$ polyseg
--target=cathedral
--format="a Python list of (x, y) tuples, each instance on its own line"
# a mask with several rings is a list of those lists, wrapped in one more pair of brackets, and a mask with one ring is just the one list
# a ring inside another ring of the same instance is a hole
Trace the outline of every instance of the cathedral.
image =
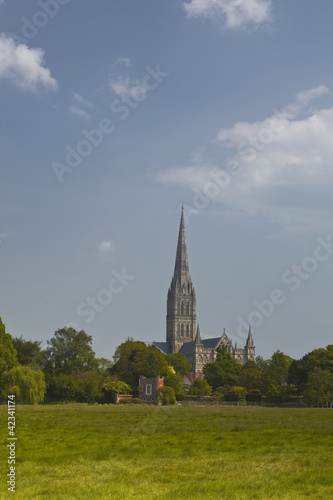
[(191, 365), (195, 377), (201, 377), (203, 373), (203, 366), (207, 363), (215, 361), (217, 353), (216, 352), (217, 347), (225, 347), (234, 359), (243, 364), (249, 360), (254, 360), (255, 356), (255, 349), (250, 327), (246, 343), (245, 348), (238, 348), (236, 343), (234, 347), (224, 330), (221, 336), (212, 338), (202, 339), (196, 316), (196, 296), (189, 272), (183, 209), (182, 210), (174, 272), (168, 293), (167, 298), (166, 335), (166, 342), (154, 342), (153, 344), (165, 354), (179, 352), (184, 354)]

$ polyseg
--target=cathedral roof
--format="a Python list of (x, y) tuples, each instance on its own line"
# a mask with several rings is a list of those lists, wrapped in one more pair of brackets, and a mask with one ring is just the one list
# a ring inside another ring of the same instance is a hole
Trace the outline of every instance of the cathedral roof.
[(202, 342), (204, 346), (204, 347), (209, 348), (215, 348), (220, 340), (220, 337), (215, 337), (217, 338), (213, 338), (203, 339)]
[(166, 355), (172, 352), (169, 342), (150, 342), (152, 343), (147, 343), (148, 347), (149, 345), (153, 345), (156, 347), (162, 352)]
[(193, 342), (185, 342), (179, 351), (181, 353), (186, 354), (184, 355), (192, 354), (193, 352), (193, 347), (195, 343), (195, 342), (191, 341)]

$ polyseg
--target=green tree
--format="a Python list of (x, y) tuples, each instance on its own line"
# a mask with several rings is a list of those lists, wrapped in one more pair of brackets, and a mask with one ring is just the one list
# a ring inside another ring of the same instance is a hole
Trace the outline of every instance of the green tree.
[(192, 384), (189, 388), (188, 394), (193, 395), (207, 396), (211, 395), (212, 391), (212, 388), (208, 383), (206, 379), (199, 378), (195, 378)]
[(32, 365), (36, 369), (43, 369), (46, 361), (46, 357), (45, 353), (41, 348), (42, 341), (38, 341), (26, 340), (21, 336), (19, 337), (13, 337), (13, 345), (17, 352), (17, 356), (18, 360), (21, 365)]
[(6, 391), (3, 387), (2, 378), (4, 372), (8, 371), (19, 364), (18, 362), (17, 355), (15, 348), (14, 348), (11, 335), (5, 331), (5, 326), (0, 317), (0, 389), (1, 387), (0, 394), (1, 398), (5, 398), (7, 396)]
[(34, 405), (43, 402), (46, 388), (43, 371), (35, 370), (30, 366), (16, 366), (3, 374), (3, 384), (6, 394), (15, 394), (17, 403), (28, 404)]
[(237, 379), (241, 369), (241, 365), (237, 361), (232, 358), (231, 354), (227, 352), (225, 347), (217, 347), (217, 356), (215, 362), (206, 364), (203, 369), (204, 375), (207, 380), (208, 384), (212, 386), (213, 390), (215, 390), (219, 387), (223, 387), (228, 390), (234, 385), (236, 385)]
[(174, 388), (162, 386), (157, 389), (155, 396), (155, 401), (161, 401), (163, 406), (164, 405), (174, 405), (176, 402), (175, 391), (172, 389)]
[(183, 391), (183, 376), (177, 373), (170, 373), (165, 376), (164, 377), (164, 386), (171, 387), (173, 388), (176, 394), (182, 393)]
[(114, 357), (114, 364), (110, 371), (111, 374), (117, 375), (119, 379), (130, 385), (133, 391), (137, 388), (139, 381), (139, 376), (153, 377), (162, 376), (168, 372), (168, 364), (163, 353), (154, 346), (149, 347), (142, 342), (136, 341), (129, 339), (117, 348)]
[(59, 374), (56, 378), (54, 383), (52, 386), (52, 391), (50, 391), (50, 398), (55, 401), (75, 401), (78, 391), (79, 386), (79, 382), (76, 375), (63, 374)]
[(259, 390), (261, 386), (263, 373), (257, 366), (255, 362), (249, 359), (241, 368), (240, 372), (237, 379), (237, 385), (243, 387), (244, 387), (248, 390)]
[(182, 353), (170, 353), (166, 355), (166, 360), (170, 366), (172, 366), (176, 372), (176, 373), (181, 375), (185, 377), (189, 376), (191, 369), (191, 365), (187, 360), (184, 354)]
[(313, 371), (309, 373), (303, 396), (303, 400), (307, 405), (312, 406), (332, 406), (333, 400), (333, 373), (329, 370), (322, 370), (321, 368), (316, 367)]
[(288, 401), (293, 393), (293, 388), (288, 385), (288, 373), (289, 367), (293, 361), (292, 358), (286, 355), (282, 352), (278, 350), (273, 354), (264, 371), (262, 385), (262, 389), (267, 401), (274, 402), (284, 402)]
[(104, 402), (108, 403), (112, 403), (114, 402), (114, 398), (116, 394), (126, 395), (131, 393), (131, 389), (129, 385), (123, 382), (119, 381), (115, 381), (113, 382), (109, 382), (102, 385), (103, 399)]
[(93, 371), (97, 370), (98, 364), (95, 357), (95, 354), (91, 347), (92, 339), (84, 330), (77, 331), (73, 328), (63, 328), (56, 331), (53, 337), (47, 341), (48, 347), (47, 352), (48, 358), (52, 358), (57, 375), (61, 373), (67, 375), (74, 374), (80, 371)]

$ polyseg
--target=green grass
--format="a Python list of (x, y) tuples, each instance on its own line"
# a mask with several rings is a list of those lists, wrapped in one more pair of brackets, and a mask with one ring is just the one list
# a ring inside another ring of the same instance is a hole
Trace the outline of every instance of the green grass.
[[(107, 499), (192, 499), (261, 499), (333, 499), (333, 449), (333, 410), (210, 406), (145, 407), (141, 406), (91, 406), (74, 404), (29, 407), (19, 405), (16, 410), (17, 468), (16, 499), (80, 499), (84, 500)], [(7, 407), (0, 407), (0, 432), (1, 442), (0, 465), (0, 498), (11, 498), (5, 483), (8, 470), (7, 458)]]

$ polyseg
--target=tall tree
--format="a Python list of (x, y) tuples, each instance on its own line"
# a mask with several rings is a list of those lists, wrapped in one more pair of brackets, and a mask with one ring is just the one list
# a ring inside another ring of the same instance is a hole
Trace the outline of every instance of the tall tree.
[(134, 341), (133, 339), (129, 339), (123, 343), (116, 349), (114, 357), (115, 362), (110, 371), (112, 374), (116, 374), (120, 380), (128, 384), (134, 390), (137, 388), (139, 380), (139, 376), (143, 375), (147, 377), (156, 377), (167, 373), (168, 364), (163, 353), (154, 346), (149, 347), (142, 342)]
[[(7, 371), (18, 365), (17, 353), (13, 345), (12, 336), (8, 333), (6, 333), (5, 326), (0, 317), (0, 387), (3, 387), (2, 381), (2, 377), (5, 371)], [(6, 395), (3, 388), (0, 395), (3, 399)]]
[(93, 371), (97, 369), (98, 365), (95, 356), (95, 354), (91, 347), (92, 339), (84, 330), (77, 331), (73, 328), (63, 328), (56, 331), (53, 337), (47, 341), (48, 347), (46, 351), (49, 359), (52, 359), (56, 370), (56, 374), (62, 373), (67, 375), (71, 374), (75, 374), (80, 371)]
[(319, 407), (325, 405), (332, 406), (333, 402), (333, 373), (328, 370), (323, 370), (317, 366), (313, 371), (309, 373), (308, 380), (305, 387), (304, 394), (304, 402), (311, 406), (317, 406)]
[(166, 355), (166, 360), (169, 364), (169, 365), (173, 367), (176, 373), (183, 376), (189, 376), (191, 369), (191, 365), (186, 359), (185, 355), (182, 353), (170, 353)]
[(215, 390), (219, 387), (219, 388), (223, 387), (228, 390), (233, 386), (236, 385), (237, 379), (241, 369), (241, 365), (237, 361), (233, 359), (230, 353), (228, 353), (225, 347), (217, 347), (217, 356), (215, 362), (209, 363), (206, 364), (203, 369), (204, 375), (207, 380), (208, 384)]
[(18, 337), (13, 337), (13, 344), (17, 352), (17, 356), (18, 360), (21, 365), (27, 365), (31, 364), (34, 368), (38, 369), (42, 369), (44, 367), (46, 360), (46, 356), (41, 347), (42, 342), (40, 341), (25, 340), (22, 336)]

